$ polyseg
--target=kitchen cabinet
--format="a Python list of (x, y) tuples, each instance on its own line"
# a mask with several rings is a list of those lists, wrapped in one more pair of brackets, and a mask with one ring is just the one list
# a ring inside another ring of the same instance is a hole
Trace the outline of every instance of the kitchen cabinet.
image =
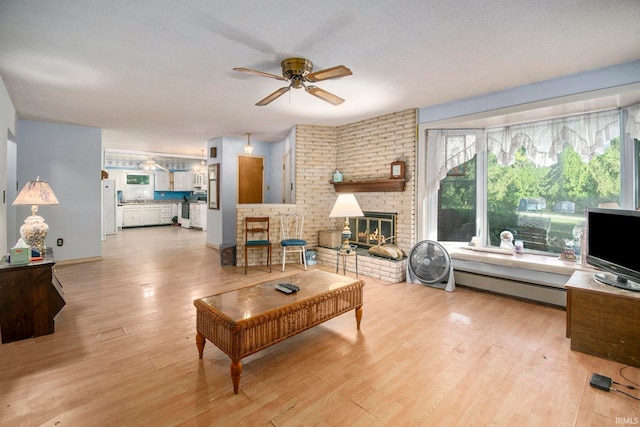
[(155, 191), (170, 191), (170, 173), (163, 171), (159, 171), (154, 173), (155, 177)]
[(207, 188), (207, 184), (206, 173), (195, 173), (193, 176), (193, 188), (198, 189), (205, 189)]
[(178, 204), (166, 203), (139, 204), (133, 203), (122, 206), (122, 227), (132, 227), (149, 226), (166, 225), (172, 223), (172, 218), (177, 215), (177, 208)]
[(123, 227), (135, 227), (143, 225), (143, 214), (142, 216), (143, 209), (143, 205), (125, 205), (123, 208)]
[(159, 205), (147, 205), (143, 206), (142, 213), (142, 225), (158, 225), (162, 222), (160, 221), (161, 217), (161, 209)]
[(172, 172), (173, 178), (173, 191), (193, 191), (193, 172), (189, 171), (178, 171)]
[(204, 231), (207, 229), (207, 203), (191, 203), (190, 206), (190, 217), (189, 219), (191, 228), (198, 228)]
[(161, 205), (160, 206), (160, 224), (162, 225), (171, 224), (172, 222), (173, 212), (172, 205), (170, 204), (163, 204)]
[(108, 170), (110, 179), (115, 179), (116, 185), (116, 191), (124, 192), (124, 186), (126, 178), (125, 177), (125, 171), (116, 169)]

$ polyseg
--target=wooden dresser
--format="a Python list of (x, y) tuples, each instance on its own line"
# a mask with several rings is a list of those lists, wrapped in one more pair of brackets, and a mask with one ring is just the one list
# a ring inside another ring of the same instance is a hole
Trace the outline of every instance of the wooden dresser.
[(8, 263), (5, 256), (0, 263), (0, 332), (3, 344), (24, 339), (50, 334), (54, 333), (54, 318), (65, 304), (62, 288), (55, 275), (54, 260), (52, 250), (48, 247), (44, 259), (21, 265), (12, 265)]

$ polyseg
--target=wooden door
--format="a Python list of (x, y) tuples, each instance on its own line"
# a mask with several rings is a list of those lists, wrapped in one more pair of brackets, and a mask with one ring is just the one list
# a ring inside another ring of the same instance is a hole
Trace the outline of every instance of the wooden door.
[(238, 156), (238, 204), (244, 204), (263, 203), (263, 158), (255, 156)]

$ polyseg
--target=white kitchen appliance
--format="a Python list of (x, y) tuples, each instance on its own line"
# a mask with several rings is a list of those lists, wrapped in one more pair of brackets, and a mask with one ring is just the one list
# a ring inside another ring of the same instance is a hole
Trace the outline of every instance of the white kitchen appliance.
[(117, 227), (116, 222), (117, 200), (117, 194), (115, 180), (112, 179), (102, 180), (103, 192), (103, 236), (116, 234)]

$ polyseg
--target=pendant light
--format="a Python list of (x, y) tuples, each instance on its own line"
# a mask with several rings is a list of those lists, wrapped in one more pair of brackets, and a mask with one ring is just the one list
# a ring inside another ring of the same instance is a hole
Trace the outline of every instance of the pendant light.
[(252, 154), (253, 150), (253, 146), (251, 145), (250, 138), (251, 133), (247, 133), (247, 143), (244, 147), (244, 152), (249, 156)]
[(202, 154), (202, 159), (199, 164), (194, 166), (194, 172), (197, 174), (202, 174), (206, 172), (206, 162), (204, 159), (205, 156), (204, 153), (205, 150), (201, 150)]

